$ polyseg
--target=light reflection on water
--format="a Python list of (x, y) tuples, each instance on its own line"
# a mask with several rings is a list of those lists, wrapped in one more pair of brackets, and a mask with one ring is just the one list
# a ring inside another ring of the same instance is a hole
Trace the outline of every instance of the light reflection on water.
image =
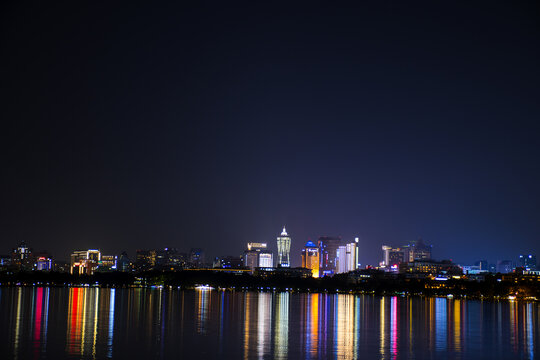
[(352, 359), (365, 358), (400, 359), (424, 358), (499, 359), (515, 358), (532, 359), (538, 356), (540, 311), (537, 303), (506, 301), (497, 302), (434, 298), (356, 296), (345, 294), (300, 294), (261, 292), (236, 292), (205, 290), (186, 291), (155, 289), (44, 288), (0, 288), (0, 330), (2, 358), (23, 359), (55, 358), (84, 359), (119, 358), (168, 358), (172, 357), (223, 358), (327, 358)]

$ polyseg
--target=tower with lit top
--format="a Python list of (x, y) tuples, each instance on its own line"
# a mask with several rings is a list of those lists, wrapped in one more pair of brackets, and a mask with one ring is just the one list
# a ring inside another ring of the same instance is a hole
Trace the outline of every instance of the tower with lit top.
[(285, 225), (281, 234), (278, 238), (277, 236), (278, 258), (278, 266), (285, 267), (290, 267), (290, 254), (291, 238), (288, 234), (286, 230)]

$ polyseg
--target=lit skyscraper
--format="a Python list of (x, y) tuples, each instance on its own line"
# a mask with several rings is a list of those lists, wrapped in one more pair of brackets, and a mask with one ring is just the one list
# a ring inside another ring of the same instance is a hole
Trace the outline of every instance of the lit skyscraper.
[(383, 263), (385, 267), (390, 268), (394, 267), (396, 270), (400, 263), (405, 262), (405, 255), (404, 251), (400, 248), (393, 248), (390, 246), (384, 245), (382, 246), (383, 254)]
[(320, 276), (333, 275), (336, 271), (336, 266), (337, 250), (341, 243), (341, 238), (337, 237), (321, 236), (318, 240), (319, 253), (320, 265)]
[(405, 257), (405, 262), (412, 262), (416, 260), (423, 260), (432, 258), (432, 249), (431, 245), (426, 245), (420, 237), (417, 241), (412, 241), (407, 245), (403, 246), (402, 250), (404, 251)]
[(258, 267), (273, 267), (273, 254), (267, 250), (267, 243), (247, 243), (248, 250), (244, 251), (243, 262), (245, 267), (249, 268), (253, 271)]
[(305, 246), (302, 250), (302, 267), (312, 270), (312, 276), (318, 279), (319, 275), (319, 249), (312, 241), (308, 241)]
[(352, 242), (345, 245), (339, 246), (336, 252), (336, 273), (343, 273), (355, 270), (357, 266), (357, 242)]
[(287, 233), (284, 225), (281, 235), (277, 237), (278, 257), (278, 266), (285, 267), (290, 267), (290, 257), (291, 237)]
[(537, 264), (536, 255), (528, 254), (530, 255), (520, 255), (519, 258), (519, 266), (520, 266), (527, 270), (536, 270), (537, 268)]

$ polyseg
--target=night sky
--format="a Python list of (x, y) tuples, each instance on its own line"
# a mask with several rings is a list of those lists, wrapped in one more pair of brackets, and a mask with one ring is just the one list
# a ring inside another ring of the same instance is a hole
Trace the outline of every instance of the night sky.
[(6, 254), (23, 239), (35, 250), (47, 250), (60, 260), (76, 249), (99, 248), (106, 253), (133, 252), (139, 248), (175, 247), (186, 252), (192, 247), (204, 247), (208, 259), (217, 255), (240, 255), (249, 241), (268, 242), (273, 249), (284, 224), (292, 237), (292, 263), (300, 266), (300, 250), (307, 240), (337, 234), (348, 240), (360, 236), (360, 262), (374, 265), (382, 259), (381, 244), (398, 246), (420, 237), (433, 246), (433, 257), (469, 264), (479, 259), (516, 259), (521, 252), (540, 254), (540, 16), (537, 2), (514, 1), (468, 4), (449, 1), (411, 2), (406, 1), (328, 2), (233, 4), (229, 2), (164, 5), (28, 2), (10, 1), (0, 4), (0, 148), (0, 253)]

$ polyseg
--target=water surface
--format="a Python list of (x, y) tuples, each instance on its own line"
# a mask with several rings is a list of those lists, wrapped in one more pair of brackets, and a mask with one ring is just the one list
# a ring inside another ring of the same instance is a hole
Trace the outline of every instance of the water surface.
[(183, 358), (258, 358), (421, 359), (538, 359), (540, 313), (537, 303), (510, 301), (491, 302), (440, 298), (357, 296), (345, 294), (304, 294), (261, 292), (239, 292), (208, 290), (192, 290), (69, 288), (0, 287), (0, 353), (3, 359), (103, 359), (109, 358), (158, 359)]

